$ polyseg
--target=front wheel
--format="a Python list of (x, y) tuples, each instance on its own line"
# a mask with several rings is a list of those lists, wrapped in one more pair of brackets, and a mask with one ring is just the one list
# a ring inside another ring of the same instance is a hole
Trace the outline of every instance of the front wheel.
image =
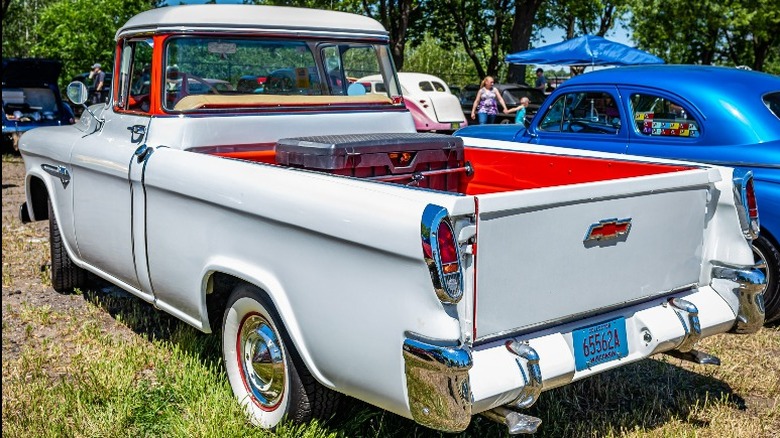
[(269, 429), (276, 427), (285, 417), (295, 422), (306, 422), (314, 418), (325, 418), (334, 412), (338, 401), (338, 394), (322, 386), (311, 375), (294, 349), (277, 313), (263, 292), (252, 285), (236, 286), (228, 301), (223, 319), (222, 332), (223, 355), (228, 378), (234, 394), (246, 411), (253, 424)]
[(76, 265), (67, 253), (50, 200), (49, 199), (48, 205), (51, 263), (51, 276), (52, 286), (55, 291), (62, 293), (67, 293), (72, 292), (74, 288), (82, 287), (86, 282), (86, 271)]
[(780, 252), (770, 239), (761, 235), (753, 241), (753, 250), (756, 263), (758, 268), (765, 274), (767, 281), (767, 285), (764, 291), (765, 313), (765, 322), (770, 323), (780, 319), (780, 277)]

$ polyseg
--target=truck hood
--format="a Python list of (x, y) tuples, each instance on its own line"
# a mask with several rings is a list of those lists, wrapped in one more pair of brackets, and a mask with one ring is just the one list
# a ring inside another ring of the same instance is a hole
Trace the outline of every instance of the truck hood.
[(457, 130), (454, 135), (462, 137), (473, 137), (486, 139), (512, 141), (519, 141), (526, 131), (526, 128), (518, 124), (510, 124), (506, 125), (473, 125)]
[(61, 62), (54, 60), (30, 58), (8, 58), (2, 60), (3, 66), (2, 81), (3, 87), (45, 87), (51, 84), (56, 84), (62, 68)]

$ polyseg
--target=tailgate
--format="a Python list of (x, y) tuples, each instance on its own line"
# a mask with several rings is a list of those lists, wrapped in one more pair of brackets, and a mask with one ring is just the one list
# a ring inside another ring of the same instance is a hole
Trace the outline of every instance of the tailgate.
[[(475, 323), (477, 339), (485, 339), (505, 333), (525, 330), (586, 315), (664, 294), (671, 290), (699, 283), (707, 199), (712, 179), (707, 169), (692, 169), (687, 171), (565, 186), (478, 195)], [(605, 239), (595, 240), (600, 233)]]

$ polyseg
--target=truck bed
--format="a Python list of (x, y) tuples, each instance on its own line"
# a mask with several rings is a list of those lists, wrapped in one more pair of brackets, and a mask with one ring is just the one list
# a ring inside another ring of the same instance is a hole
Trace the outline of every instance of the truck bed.
[[(579, 156), (567, 156), (464, 146), (462, 163), (450, 167), (461, 170), (456, 175), (455, 184), (447, 184), (441, 189), (465, 195), (476, 195), (551, 187), (653, 175), (691, 170), (692, 166), (660, 164)], [(207, 153), (224, 157), (287, 167), (301, 167), (288, 164), (280, 164), (275, 145), (228, 145), (203, 149)], [(357, 172), (354, 176), (342, 170), (307, 169), (324, 171), (338, 175), (369, 179), (404, 185), (412, 185), (414, 171), (407, 173), (408, 178), (397, 178), (389, 169), (373, 167), (371, 172)], [(432, 184), (430, 188), (435, 188), (441, 184)], [(392, 175), (396, 178), (381, 178)], [(393, 152), (404, 152), (402, 148)], [(433, 175), (428, 178), (438, 177)]]

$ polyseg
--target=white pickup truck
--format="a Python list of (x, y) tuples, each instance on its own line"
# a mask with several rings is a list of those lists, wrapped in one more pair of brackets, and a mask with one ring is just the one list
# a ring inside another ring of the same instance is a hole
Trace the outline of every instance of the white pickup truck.
[[(726, 332), (751, 333), (762, 327), (762, 274), (754, 268), (750, 240), (758, 228), (751, 174), (734, 174), (731, 169), (546, 147), (456, 137), (416, 133), (396, 79), (385, 30), (374, 20), (345, 13), (245, 5), (203, 5), (159, 8), (133, 17), (118, 31), (113, 94), (108, 105), (91, 107), (76, 125), (35, 129), (23, 135), (19, 146), (26, 165), (27, 199), (20, 212), (23, 221), (50, 220), (53, 286), (60, 292), (84, 286), (87, 272), (102, 277), (206, 333), (221, 332), (225, 366), (232, 389), (254, 423), (272, 429), (285, 415), (298, 422), (330, 413), (343, 393), (441, 431), (463, 431), (477, 413), (507, 424), (511, 433), (535, 432), (540, 420), (522, 413), (545, 391), (664, 351), (705, 364), (718, 359), (694, 348), (700, 338)], [(388, 95), (368, 94), (350, 79), (380, 73)], [(76, 82), (67, 88), (73, 102), (84, 103), (86, 90)]]

